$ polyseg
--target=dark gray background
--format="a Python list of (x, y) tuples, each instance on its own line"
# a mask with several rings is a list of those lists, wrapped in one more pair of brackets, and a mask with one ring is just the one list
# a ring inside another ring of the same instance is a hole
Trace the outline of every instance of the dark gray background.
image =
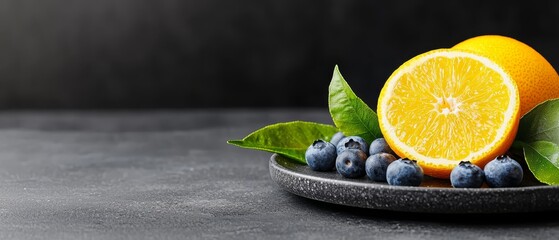
[(534, 47), (555, 66), (559, 66), (559, 1), (524, 1), (502, 2), (476, 1), (300, 1), (290, 0), (272, 1), (250, 0), (227, 1), (211, 0), (120, 0), (72, 1), (60, 0), (38, 1), (0, 0), (0, 108), (77, 109), (108, 108), (149, 108), (307, 107), (327, 107), (327, 87), (336, 63), (356, 94), (374, 107), (379, 90), (387, 77), (404, 61), (422, 52), (437, 48), (450, 47), (463, 39), (482, 34), (501, 34), (516, 38)]

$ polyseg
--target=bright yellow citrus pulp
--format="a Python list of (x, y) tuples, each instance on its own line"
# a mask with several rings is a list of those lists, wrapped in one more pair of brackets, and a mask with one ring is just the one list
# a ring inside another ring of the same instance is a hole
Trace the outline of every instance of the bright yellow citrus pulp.
[(506, 152), (512, 143), (516, 134), (520, 113), (519, 91), (512, 77), (499, 65), (490, 59), (468, 51), (453, 49), (438, 49), (421, 54), (411, 59), (396, 69), (386, 82), (379, 95), (377, 110), (380, 128), (386, 141), (399, 156), (417, 160), (426, 175), (439, 178), (449, 178), (451, 170), (461, 161), (469, 161), (481, 167), (497, 156)]

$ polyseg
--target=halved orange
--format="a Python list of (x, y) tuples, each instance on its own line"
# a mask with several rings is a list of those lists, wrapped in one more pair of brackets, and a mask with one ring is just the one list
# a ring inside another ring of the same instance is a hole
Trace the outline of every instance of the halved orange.
[(453, 168), (461, 161), (468, 161), (483, 168), (486, 163), (508, 150), (516, 135), (520, 115), (519, 104), (519, 91), (513, 79), (505, 70), (490, 59), (466, 50), (448, 49), (437, 49), (419, 55), (407, 61), (394, 71), (381, 90), (378, 101), (377, 112), (381, 131), (388, 144), (399, 156), (417, 160), (427, 176), (448, 179)]

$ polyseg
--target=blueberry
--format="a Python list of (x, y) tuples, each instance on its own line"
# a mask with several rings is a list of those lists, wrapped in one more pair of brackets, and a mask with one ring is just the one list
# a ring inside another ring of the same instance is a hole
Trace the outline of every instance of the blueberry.
[(345, 137), (345, 136), (342, 132), (338, 132), (334, 134), (331, 139), (330, 142), (336, 146), (341, 139)]
[(365, 166), (366, 161), (367, 157), (367, 154), (359, 149), (349, 149), (342, 152), (337, 156), (336, 161), (336, 168), (338, 173), (347, 178), (357, 178), (362, 177), (366, 175)]
[(365, 140), (361, 137), (357, 136), (348, 136), (341, 139), (336, 146), (337, 148), (337, 153), (338, 155), (342, 152), (347, 149), (359, 149), (367, 154), (368, 152), (368, 145)]
[(380, 137), (382, 138), (377, 138), (371, 142), (369, 149), (369, 155), (373, 155), (380, 152), (389, 153), (393, 155), (394, 155), (394, 152), (393, 151), (387, 143), (385, 139), (385, 138)]
[(391, 185), (406, 186), (419, 186), (423, 179), (423, 171), (421, 167), (417, 164), (416, 160), (412, 160), (406, 158), (400, 159), (394, 161), (388, 165), (386, 173), (386, 178), (387, 182)]
[(451, 172), (450, 177), (451, 185), (455, 188), (480, 188), (485, 180), (485, 175), (483, 170), (478, 166), (473, 164), (469, 161), (462, 161), (456, 166), (455, 166)]
[(523, 177), (523, 170), (520, 164), (515, 160), (506, 155), (501, 155), (487, 163), (484, 168), (485, 175), (486, 179), (486, 183), (492, 188), (503, 187), (515, 187), (519, 186), (522, 181)]
[(314, 141), (307, 149), (305, 153), (305, 158), (308, 165), (312, 170), (319, 171), (330, 171), (334, 169), (335, 165), (336, 157), (337, 157), (336, 148), (332, 143), (325, 141), (319, 139)]
[(386, 171), (389, 164), (396, 160), (393, 154), (381, 152), (371, 155), (367, 158), (365, 167), (367, 176), (372, 180), (378, 182), (386, 182)]

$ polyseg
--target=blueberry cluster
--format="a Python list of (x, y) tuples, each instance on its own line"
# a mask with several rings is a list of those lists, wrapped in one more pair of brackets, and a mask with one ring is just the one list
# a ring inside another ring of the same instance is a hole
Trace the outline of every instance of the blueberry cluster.
[(312, 170), (319, 171), (331, 171), (335, 170), (342, 176), (348, 178), (358, 178), (366, 176), (372, 181), (381, 182), (386, 182), (391, 185), (412, 186), (419, 186), (423, 178), (423, 171), (416, 161), (405, 158), (400, 160), (386, 142), (384, 138), (377, 138), (369, 144), (362, 138), (358, 136), (345, 136), (343, 133), (339, 132), (333, 135), (330, 142), (322, 140), (315, 140), (306, 150), (305, 157), (308, 165)]
[[(372, 181), (379, 182), (386, 182), (390, 185), (407, 186), (419, 186), (423, 180), (423, 170), (415, 160), (404, 158), (399, 158), (395, 152), (389, 146), (384, 138), (377, 138), (369, 144), (362, 138), (358, 136), (347, 136), (339, 132), (333, 135), (330, 142), (318, 139), (313, 142), (307, 149), (305, 155), (308, 166), (315, 171), (336, 171), (342, 176), (348, 178), (358, 178), (366, 176)], [(501, 155), (491, 161), (482, 168), (467, 161), (461, 161), (452, 171), (450, 177), (451, 185), (455, 188), (480, 188), (485, 182), (491, 188), (506, 187), (514, 187), (519, 186), (523, 178), (523, 171), (521, 165), (515, 160), (506, 155)]]
[(514, 187), (518, 187), (521, 183), (523, 179), (523, 170), (521, 166), (518, 162), (507, 155), (500, 155), (485, 165), (483, 169), (475, 165), (468, 161), (461, 161), (451, 172), (450, 179), (452, 187), (459, 188), (480, 188), (485, 181), (490, 188)]

